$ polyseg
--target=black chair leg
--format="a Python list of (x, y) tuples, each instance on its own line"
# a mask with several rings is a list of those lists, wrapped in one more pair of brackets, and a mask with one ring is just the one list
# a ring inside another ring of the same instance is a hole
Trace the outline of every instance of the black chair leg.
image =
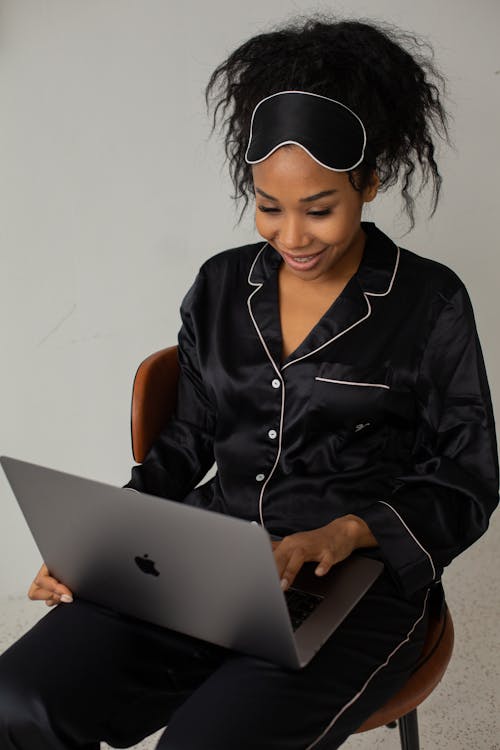
[(402, 750), (420, 750), (417, 713), (417, 709), (413, 710), (399, 719), (399, 730)]

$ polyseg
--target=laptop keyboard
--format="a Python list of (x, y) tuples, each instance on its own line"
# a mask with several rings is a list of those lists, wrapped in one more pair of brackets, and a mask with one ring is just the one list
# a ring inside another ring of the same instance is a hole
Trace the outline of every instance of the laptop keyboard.
[(299, 590), (292, 587), (284, 592), (287, 605), (291, 621), (294, 632), (314, 610), (323, 601), (324, 597)]

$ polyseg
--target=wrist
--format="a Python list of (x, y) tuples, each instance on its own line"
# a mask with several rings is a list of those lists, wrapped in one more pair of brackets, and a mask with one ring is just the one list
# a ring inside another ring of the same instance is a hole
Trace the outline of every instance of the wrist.
[(367, 548), (379, 546), (378, 545), (377, 541), (366, 522), (361, 518), (353, 514), (349, 514), (344, 517), (348, 526), (348, 532), (351, 537), (353, 544), (353, 549), (365, 547)]

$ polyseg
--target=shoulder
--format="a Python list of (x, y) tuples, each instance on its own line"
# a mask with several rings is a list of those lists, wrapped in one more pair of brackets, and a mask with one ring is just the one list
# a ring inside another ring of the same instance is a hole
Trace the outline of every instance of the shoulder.
[(215, 278), (221, 279), (221, 274), (241, 275), (247, 277), (257, 256), (266, 243), (263, 241), (258, 242), (227, 249), (216, 253), (207, 259), (202, 265), (200, 269), (200, 274), (208, 279)]
[(365, 256), (360, 267), (360, 277), (363, 288), (372, 292), (394, 291), (399, 303), (408, 308), (417, 305), (421, 310), (438, 298), (451, 299), (457, 292), (465, 290), (464, 284), (456, 273), (445, 264), (402, 246), (386, 234), (372, 222), (361, 222), (368, 239), (365, 250)]
[(412, 288), (421, 294), (433, 296), (437, 295), (451, 300), (457, 293), (466, 291), (464, 284), (456, 272), (446, 265), (433, 259), (428, 258), (408, 249), (400, 248), (400, 257), (398, 273), (404, 282), (411, 283)]
[(466, 328), (475, 326), (475, 319), (473, 307), (465, 284), (456, 272), (446, 265), (435, 260), (422, 256), (415, 252), (400, 247), (400, 257), (399, 274), (400, 288), (406, 296), (407, 304), (415, 307), (428, 322), (429, 331), (438, 327), (446, 326), (452, 329), (456, 325)]
[(220, 300), (223, 295), (241, 294), (248, 286), (248, 277), (260, 252), (266, 243), (261, 241), (224, 250), (216, 253), (203, 262), (193, 283), (182, 301), (181, 312), (198, 308), (206, 310), (216, 300)]
[(427, 333), (434, 328), (438, 321), (453, 319), (474, 325), (473, 310), (465, 284), (456, 272), (444, 263), (420, 254), (414, 249), (410, 250), (400, 245), (372, 223), (362, 224), (370, 240), (371, 251), (370, 258), (372, 276), (381, 269), (385, 280), (391, 277), (389, 288), (391, 293), (384, 296), (392, 313), (407, 320), (419, 321)]

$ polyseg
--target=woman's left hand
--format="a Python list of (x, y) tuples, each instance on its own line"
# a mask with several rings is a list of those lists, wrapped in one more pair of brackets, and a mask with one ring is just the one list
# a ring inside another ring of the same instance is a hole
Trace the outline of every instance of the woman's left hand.
[(359, 517), (350, 514), (338, 518), (326, 525), (317, 529), (293, 534), (285, 537), (279, 542), (272, 542), (274, 555), (283, 590), (291, 586), (303, 563), (311, 561), (320, 563), (314, 572), (319, 576), (325, 575), (333, 565), (348, 557), (354, 549), (361, 547), (372, 547), (377, 546), (376, 540), (366, 523)]

